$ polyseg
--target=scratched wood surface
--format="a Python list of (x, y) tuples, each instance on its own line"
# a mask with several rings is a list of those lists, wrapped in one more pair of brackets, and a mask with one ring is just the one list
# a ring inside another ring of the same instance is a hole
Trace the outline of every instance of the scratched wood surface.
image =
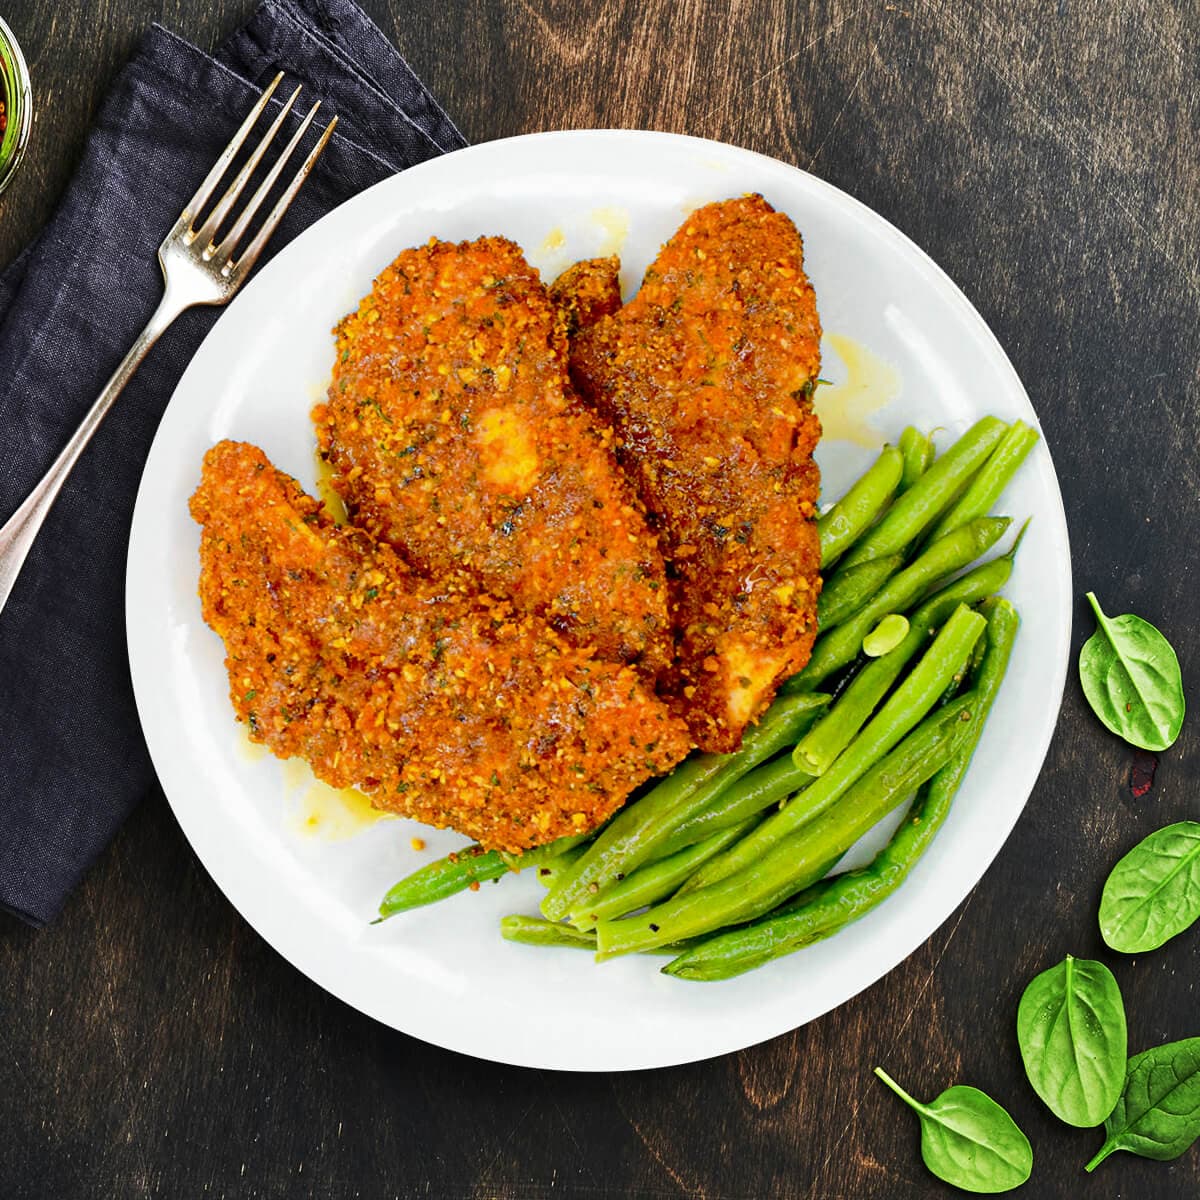
[[(1128, 785), (1134, 756), (1092, 720), (1071, 677), (1051, 755), (1025, 814), (995, 865), (948, 923), (891, 975), (826, 1018), (767, 1044), (702, 1065), (623, 1075), (553, 1075), (480, 1063), (417, 1043), (353, 1012), (298, 976), (243, 923), (200, 868), (160, 796), (144, 803), (54, 926), (38, 933), (0, 917), (0, 1196), (530, 1197), (897, 1198), (951, 1195), (922, 1169), (914, 1121), (869, 1074), (877, 1062), (922, 1097), (958, 1081), (982, 1086), (1008, 1105), (1035, 1145), (1035, 1176), (1025, 1193), (1041, 1197), (1189, 1197), (1200, 1189), (1200, 1150), (1168, 1165), (1117, 1155), (1090, 1178), (1081, 1173), (1099, 1138), (1058, 1125), (1024, 1083), (1013, 1033), (1015, 1003), (1029, 976), (1071, 952), (1109, 961), (1126, 995), (1132, 1048), (1200, 1033), (1200, 938), (1193, 933), (1142, 959), (1104, 952), (1094, 925), (1099, 888), (1113, 860), (1153, 827), (1199, 813), (1197, 719), (1159, 760), (1153, 791), (1137, 800)], [(1008, 350), (1040, 413), (1061, 476), (1079, 593), (1094, 587), (1113, 611), (1138, 610), (1173, 637), (1188, 681), (1200, 678), (1197, 614), (1200, 310), (1199, 18), (1194, 3), (1141, 0), (848, 0), (800, 4), (777, 0), (369, 0), (366, 6), (475, 141), (552, 127), (642, 126), (725, 139), (803, 166), (860, 198), (912, 236), (959, 282)], [(144, 26), (154, 18), (206, 47), (250, 11), (250, 0), (18, 0), (2, 6), (32, 62), (39, 115), (27, 165), (0, 207), (0, 263), (36, 233), (69, 177), (93, 110)], [(1075, 648), (1091, 628), (1079, 605)]]

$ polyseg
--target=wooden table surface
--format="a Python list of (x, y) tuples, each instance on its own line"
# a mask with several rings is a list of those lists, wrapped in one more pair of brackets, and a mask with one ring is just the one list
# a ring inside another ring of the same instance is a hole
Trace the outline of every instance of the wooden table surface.
[[(869, 1073), (876, 1062), (926, 1098), (955, 1082), (973, 1082), (1006, 1103), (1035, 1145), (1035, 1175), (1024, 1194), (1040, 1197), (1188, 1197), (1200, 1190), (1200, 1150), (1167, 1165), (1119, 1155), (1083, 1176), (1099, 1135), (1059, 1125), (1025, 1083), (1013, 1032), (1016, 1002), (1028, 978), (1070, 952), (1107, 961), (1125, 991), (1132, 1049), (1200, 1033), (1195, 931), (1144, 958), (1124, 959), (1101, 946), (1094, 917), (1101, 884), (1114, 859), (1153, 828), (1197, 813), (1198, 720), (1159, 759), (1153, 791), (1131, 795), (1133, 752), (1092, 719), (1072, 670), (1050, 755), (1023, 817), (997, 860), (953, 917), (899, 968), (842, 1008), (784, 1037), (721, 1059), (675, 1069), (616, 1075), (560, 1075), (491, 1065), (426, 1046), (361, 1016), (307, 982), (252, 932), (207, 878), (159, 794), (144, 802), (52, 927), (38, 931), (0, 917), (0, 1197), (516, 1197), (896, 1198), (950, 1195), (921, 1166), (915, 1121)], [(1076, 591), (1098, 590), (1112, 612), (1137, 610), (1173, 638), (1187, 681), (1200, 677), (1196, 608), (1200, 247), (1199, 18), (1194, 1), (982, 0), (733, 0), (367, 0), (369, 10), (474, 142), (552, 127), (622, 126), (666, 129), (735, 142), (805, 168), (856, 196), (912, 236), (961, 286), (1006, 347), (1038, 410), (1059, 472), (1072, 540)], [(206, 48), (250, 12), (252, 0), (15, 0), (2, 7), (31, 61), (38, 115), (27, 164), (0, 206), (0, 262), (8, 261), (44, 222), (70, 176), (92, 114), (141, 31), (154, 18)], [(1074, 649), (1092, 627), (1080, 601)]]

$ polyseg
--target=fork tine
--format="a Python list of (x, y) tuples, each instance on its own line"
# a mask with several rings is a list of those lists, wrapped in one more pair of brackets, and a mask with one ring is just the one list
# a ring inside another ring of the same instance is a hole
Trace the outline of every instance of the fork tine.
[(190, 226), (192, 219), (208, 199), (272, 96), (284, 75), (281, 71), (267, 87), (257, 102), (184, 209), (180, 222), (185, 228)]
[[(228, 274), (235, 272), (241, 276), (248, 272), (253, 266), (264, 246), (282, 219), (291, 202), (306, 180), (313, 167), (325, 148), (338, 121), (336, 114), (329, 122), (282, 195), (278, 199), (265, 221), (250, 243), (232, 266), (226, 269)], [(319, 101), (309, 113), (307, 119), (311, 120), (319, 106)], [(299, 135), (303, 130), (303, 125), (292, 142), (298, 141)], [(286, 153), (281, 160), (286, 159)]]
[(204, 223), (192, 236), (200, 242), (206, 258), (212, 256), (212, 243), (220, 227), (240, 195), (255, 168), (261, 160), (293, 106), (301, 90), (301, 86), (297, 86), (282, 107), (261, 139)]
[(276, 182), (299, 142), (311, 124), (321, 103), (317, 101), (305, 116), (275, 161), (217, 250), (215, 257), (223, 264), (231, 258), (238, 242), (244, 234), (251, 220)]

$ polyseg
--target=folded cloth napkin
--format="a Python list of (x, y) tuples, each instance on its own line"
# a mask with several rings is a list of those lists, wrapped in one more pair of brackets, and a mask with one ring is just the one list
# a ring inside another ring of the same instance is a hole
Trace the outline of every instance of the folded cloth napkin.
[[(0, 459), (0, 522), (21, 503), (69, 436), (153, 310), (162, 291), (156, 247), (267, 82), (279, 71), (305, 88), (300, 100), (324, 99), (322, 114), (338, 113), (338, 129), (263, 256), (276, 252), (304, 228), (352, 195), (408, 166), (466, 145), (460, 133), (382, 33), (350, 0), (267, 0), (212, 58), (155, 25), (101, 107), (78, 170), (55, 215), (38, 239), (0, 277), (0, 424), (9, 448)], [(158, 788), (140, 730), (128, 673), (123, 614), (126, 546), (136, 490), (156, 425), (178, 379), (220, 310), (197, 309), (183, 315), (150, 353), (77, 465), (33, 548), (0, 619), (0, 904), (35, 925), (47, 922), (138, 801)]]

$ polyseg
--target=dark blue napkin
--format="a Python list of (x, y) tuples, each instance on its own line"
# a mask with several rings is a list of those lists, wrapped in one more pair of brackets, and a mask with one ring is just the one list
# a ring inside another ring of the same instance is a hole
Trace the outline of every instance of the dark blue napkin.
[[(267, 0), (212, 58), (157, 26), (150, 30), (100, 110), (77, 172), (50, 224), (0, 278), (0, 425), (6, 444), (0, 459), (0, 522), (20, 504), (69, 436), (153, 310), (162, 290), (155, 249), (266, 83), (284, 70), (283, 95), (302, 82), (302, 100), (325, 99), (318, 126), (336, 111), (338, 130), (263, 256), (267, 258), (308, 225), (361, 190), (406, 167), (465, 145), (462, 136), (383, 34), (348, 0)], [(47, 922), (138, 801), (158, 789), (139, 726), (128, 673), (124, 627), (124, 570), (130, 520), (138, 482), (159, 419), (182, 371), (221, 310), (189, 311), (165, 334), (126, 389), (80, 461), (47, 521), (0, 618), (0, 904), (34, 925)]]

